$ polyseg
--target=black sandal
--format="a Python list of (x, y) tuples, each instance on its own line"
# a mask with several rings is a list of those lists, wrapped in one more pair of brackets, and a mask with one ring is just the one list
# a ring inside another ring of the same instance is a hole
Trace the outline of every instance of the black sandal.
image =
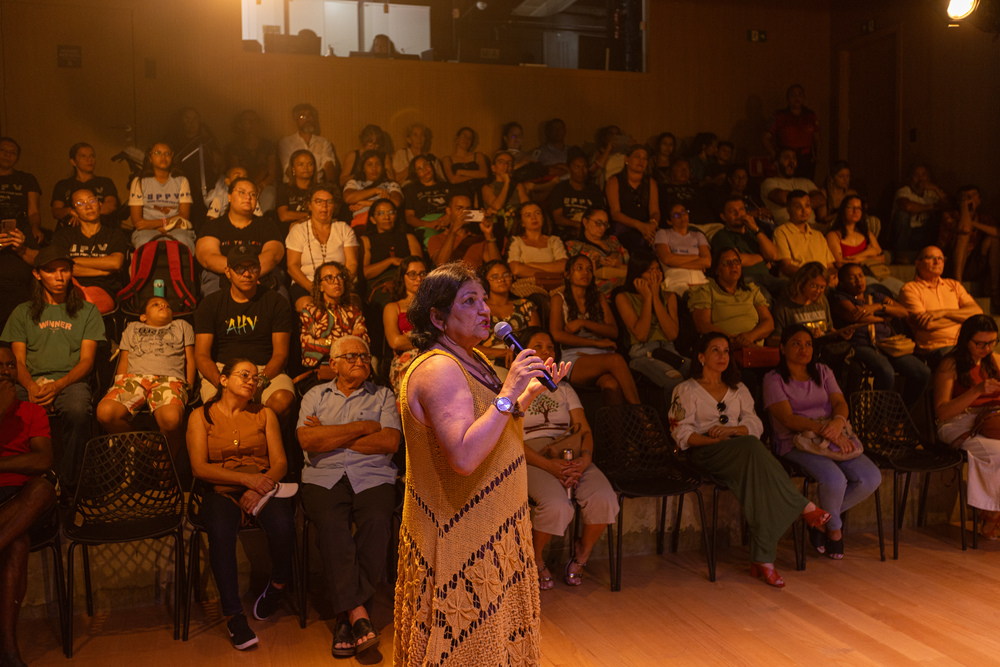
[(827, 539), (827, 547), (826, 554), (829, 558), (837, 560), (843, 559), (844, 555), (844, 543), (842, 538), (838, 540)]
[[(359, 654), (367, 650), (372, 649), (378, 646), (380, 641), (380, 637), (378, 632), (368, 618), (359, 618), (353, 625), (351, 630), (355, 644), (355, 652)], [(374, 634), (374, 637), (370, 638), (359, 644), (357, 642), (369, 634)]]
[(829, 542), (825, 531), (816, 528), (808, 527), (809, 541), (818, 554), (826, 554)]
[[(332, 653), (333, 657), (340, 659), (353, 657), (356, 652), (356, 641), (352, 633), (351, 625), (346, 618), (338, 622), (334, 631)], [(350, 647), (342, 648), (338, 648), (336, 644), (348, 644)]]

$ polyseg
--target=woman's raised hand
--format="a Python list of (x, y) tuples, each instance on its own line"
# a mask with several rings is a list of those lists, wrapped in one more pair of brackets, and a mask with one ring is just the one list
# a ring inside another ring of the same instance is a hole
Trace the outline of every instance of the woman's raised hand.
[(650, 283), (644, 278), (639, 277), (634, 280), (634, 285), (638, 293), (645, 301), (652, 297), (652, 289)]

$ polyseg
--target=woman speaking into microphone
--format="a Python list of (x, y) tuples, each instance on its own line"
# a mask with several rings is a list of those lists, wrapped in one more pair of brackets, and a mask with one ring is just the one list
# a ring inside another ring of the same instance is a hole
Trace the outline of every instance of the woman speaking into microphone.
[(401, 385), (400, 402), (406, 446), (406, 491), (399, 542), (399, 563), (395, 597), (394, 665), (420, 664), (431, 657), (442, 664), (536, 664), (540, 661), (538, 580), (531, 538), (521, 410), (545, 390), (538, 379), (546, 371), (556, 383), (568, 373), (570, 365), (541, 359), (529, 348), (517, 354), (505, 380), (501, 383), (485, 355), (474, 348), (489, 336), (490, 314), (483, 287), (470, 267), (454, 261), (427, 274), (407, 311), (413, 344), (423, 353), (413, 361)]

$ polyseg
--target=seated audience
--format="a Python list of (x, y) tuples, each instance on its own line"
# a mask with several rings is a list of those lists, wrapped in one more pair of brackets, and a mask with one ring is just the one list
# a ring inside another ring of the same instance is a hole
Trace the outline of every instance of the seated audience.
[(612, 290), (623, 285), (629, 258), (629, 253), (613, 234), (609, 233), (610, 225), (607, 211), (602, 208), (597, 207), (586, 209), (581, 220), (582, 232), (579, 240), (566, 241), (566, 249), (570, 256), (582, 254), (590, 258), (594, 266), (598, 289), (606, 298), (610, 298)]
[(670, 177), (670, 170), (676, 146), (676, 138), (671, 132), (662, 132), (655, 138), (648, 151), (651, 173), (654, 179), (659, 183), (668, 181)]
[(824, 189), (827, 206), (827, 214), (821, 222), (832, 225), (837, 217), (843, 201), (849, 195), (857, 195), (856, 191), (850, 185), (851, 174), (849, 164), (845, 161), (839, 160), (831, 163)]
[(662, 289), (662, 273), (655, 257), (647, 251), (640, 251), (630, 258), (624, 287), (615, 296), (615, 306), (629, 334), (629, 365), (631, 369), (640, 373), (665, 390), (668, 401), (674, 387), (682, 381), (684, 373), (688, 371), (690, 362), (678, 353), (673, 343), (679, 333), (678, 300), (676, 293)]
[(691, 182), (696, 186), (701, 187), (707, 185), (709, 177), (716, 175), (709, 172), (710, 166), (716, 163), (716, 159), (719, 144), (717, 135), (710, 132), (700, 132), (694, 138), (691, 145), (689, 165)]
[(296, 126), (296, 132), (281, 139), (278, 144), (278, 154), (281, 171), (286, 174), (285, 182), (291, 182), (287, 175), (293, 154), (299, 150), (309, 150), (313, 156), (317, 174), (321, 175), (319, 179), (332, 183), (339, 183), (341, 168), (334, 145), (320, 134), (319, 115), (315, 107), (307, 103), (301, 103), (292, 108), (292, 118)]
[(701, 334), (720, 332), (731, 338), (732, 344), (737, 347), (760, 345), (773, 329), (774, 323), (765, 298), (757, 286), (742, 279), (742, 262), (736, 249), (726, 249), (715, 255), (712, 270), (714, 277), (710, 278), (706, 284), (695, 287), (688, 293), (688, 305), (697, 331)]
[(524, 131), (522, 125), (515, 121), (507, 122), (502, 128), (501, 133), (501, 151), (506, 152), (511, 155), (514, 162), (511, 172), (533, 162), (533, 153), (523, 150)]
[(953, 251), (953, 275), (958, 280), (970, 280), (980, 279), (988, 285), (992, 312), (1000, 312), (1000, 241), (997, 223), (992, 216), (982, 210), (980, 191), (976, 185), (966, 185), (959, 189), (956, 196), (958, 207), (957, 213), (950, 211), (945, 215), (946, 222), (952, 223), (957, 228)]
[(407, 310), (427, 272), (427, 267), (422, 258), (418, 256), (409, 256), (400, 263), (390, 297), (390, 301), (383, 310), (383, 324), (386, 341), (394, 353), (389, 368), (389, 379), (394, 391), (398, 397), (401, 383), (409, 364), (420, 354), (407, 335), (413, 328), (407, 317)]
[(792, 192), (802, 192), (809, 201), (810, 208), (806, 217), (806, 223), (815, 224), (818, 216), (822, 219), (826, 214), (826, 203), (825, 196), (810, 178), (797, 176), (798, 156), (795, 148), (781, 148), (778, 157), (777, 169), (778, 175), (764, 180), (759, 194), (771, 213), (775, 223), (779, 228), (790, 219), (790, 209), (788, 200)]
[(816, 113), (805, 106), (805, 90), (800, 84), (794, 84), (786, 90), (786, 99), (788, 106), (784, 109), (775, 112), (763, 137), (763, 143), (772, 158), (781, 151), (776, 151), (776, 146), (788, 147), (796, 152), (802, 163), (797, 175), (810, 179), (814, 179), (816, 166), (816, 156), (820, 143), (820, 129)]
[(672, 162), (667, 180), (658, 183), (658, 190), (660, 206), (665, 210), (667, 206), (677, 203), (682, 204), (687, 208), (694, 207), (698, 192), (693, 182), (692, 184), (690, 160), (684, 157), (675, 156)]
[(30, 529), (54, 505), (56, 493), (52, 483), (45, 476), (54, 463), (48, 419), (44, 409), (37, 405), (19, 400), (16, 394), (17, 376), (17, 362), (10, 348), (4, 344), (0, 348), (0, 460), (3, 464), (0, 474), (0, 576), (4, 583), (0, 591), (0, 604), (4, 610), (0, 627), (0, 659), (4, 665), (25, 665), (20, 656), (17, 641), (17, 622), (21, 606), (27, 592), (28, 576), (27, 572), (29, 551), (32, 545)]
[[(239, 178), (249, 178), (247, 170), (239, 166), (228, 168), (220, 178), (215, 187), (206, 197), (207, 204), (206, 219), (215, 219), (227, 213), (229, 204), (229, 189), (232, 182)], [(253, 215), (259, 217), (265, 214), (259, 196)]]
[(222, 154), (211, 128), (203, 122), (199, 112), (191, 107), (181, 108), (175, 116), (168, 137), (168, 143), (175, 148), (176, 166), (188, 181), (193, 196), (190, 220), (200, 223), (206, 212), (205, 198), (208, 191), (215, 183), (224, 167)]
[(932, 368), (956, 345), (961, 324), (971, 316), (982, 314), (982, 310), (973, 298), (958, 281), (942, 277), (945, 259), (941, 249), (934, 246), (927, 246), (920, 252), (916, 261), (916, 277), (901, 288), (899, 296), (901, 305), (907, 310), (909, 322), (914, 335), (918, 352), (925, 357)]
[(388, 153), (385, 134), (379, 125), (369, 124), (363, 128), (359, 137), (360, 147), (348, 153), (344, 160), (344, 164), (340, 179), (339, 185), (345, 188), (348, 182), (354, 177), (359, 161), (364, 153), (374, 151), (382, 156), (384, 173), (389, 181), (397, 182), (397, 174), (392, 165), (392, 158)]
[(185, 244), (193, 253), (195, 248), (195, 234), (191, 220), (193, 197), (188, 180), (178, 168), (173, 165), (174, 152), (167, 143), (160, 142), (152, 145), (146, 154), (142, 170), (139, 176), (132, 181), (129, 198), (130, 220), (133, 230), (131, 241), (133, 246), (137, 248), (148, 242), (158, 240), (165, 237)]
[(398, 180), (404, 187), (410, 178), (409, 167), (415, 158), (428, 152), (430, 148), (430, 134), (426, 126), (421, 123), (413, 123), (406, 128), (404, 147), (398, 149), (393, 155), (392, 166)]
[(842, 514), (872, 494), (881, 483), (881, 471), (864, 453), (842, 460), (800, 449), (796, 441), (801, 438), (816, 441), (819, 437), (827, 442), (826, 452), (832, 451), (841, 456), (848, 455), (862, 447), (850, 427), (847, 402), (830, 368), (814, 361), (813, 334), (801, 324), (786, 327), (781, 337), (781, 360), (778, 367), (764, 376), (764, 404), (770, 415), (774, 431), (773, 447), (777, 455), (795, 464), (817, 482), (819, 502), (831, 514), (823, 532), (812, 526), (809, 532), (810, 541), (816, 551), (833, 559), (842, 559), (844, 554)]
[(722, 214), (726, 202), (733, 196), (743, 201), (745, 208), (749, 215), (753, 217), (769, 238), (773, 238), (775, 225), (771, 211), (760, 198), (748, 191), (749, 175), (747, 167), (743, 165), (733, 165), (726, 170), (726, 180), (709, 195), (712, 213), (718, 215)]
[(554, 187), (548, 198), (547, 207), (553, 219), (557, 232), (565, 239), (574, 238), (583, 234), (582, 222), (588, 210), (595, 208), (605, 209), (605, 198), (602, 189), (588, 181), (588, 167), (586, 155), (580, 149), (573, 147), (568, 150), (569, 178), (561, 181)]
[(584, 255), (578, 255), (567, 262), (564, 274), (564, 291), (552, 296), (550, 310), (550, 330), (553, 340), (560, 344), (562, 362), (573, 362), (568, 379), (575, 384), (587, 386), (596, 384), (602, 391), (606, 404), (640, 403), (638, 391), (626, 360), (616, 352), (618, 329), (608, 302), (597, 289), (594, 280), (592, 262)]
[(122, 335), (113, 386), (98, 404), (96, 412), (97, 420), (105, 431), (111, 434), (132, 431), (131, 420), (144, 405), (148, 405), (160, 430), (165, 435), (175, 460), (184, 443), (183, 422), (190, 389), (194, 389), (196, 378), (196, 366), (194, 354), (195, 336), (192, 326), (184, 320), (174, 320), (171, 306), (165, 298), (155, 296), (147, 300), (139, 322), (129, 322)]
[(884, 254), (877, 240), (877, 234), (869, 228), (869, 222), (875, 218), (866, 215), (864, 202), (857, 194), (849, 194), (841, 198), (841, 206), (836, 212), (831, 229), (826, 236), (827, 242), (834, 259), (835, 266), (839, 268), (846, 263), (856, 263), (867, 268), (872, 273), (879, 272), (868, 282), (880, 284), (892, 293), (897, 294), (903, 283), (889, 273)]
[(683, 203), (671, 204), (668, 210), (668, 226), (655, 232), (654, 249), (663, 268), (665, 288), (682, 296), (690, 287), (708, 282), (703, 271), (711, 266), (711, 253), (708, 240), (701, 231), (689, 227), (689, 211)]
[(891, 223), (893, 243), (892, 250), (905, 257), (933, 242), (937, 239), (941, 211), (945, 208), (948, 202), (948, 197), (942, 189), (932, 182), (928, 167), (924, 164), (917, 164), (910, 170), (910, 181), (895, 193), (891, 216)]
[(225, 150), (225, 168), (240, 167), (246, 171), (246, 175), (255, 182), (259, 195), (258, 204), (265, 213), (274, 209), (275, 205), (276, 186), (283, 180), (279, 175), (276, 144), (262, 135), (260, 118), (254, 110), (243, 110), (234, 122), (234, 140)]
[(712, 252), (716, 255), (724, 249), (734, 249), (738, 252), (742, 265), (742, 275), (745, 281), (755, 283), (770, 303), (787, 285), (787, 278), (772, 275), (769, 264), (778, 262), (778, 250), (756, 219), (748, 213), (743, 197), (732, 195), (726, 198), (720, 217), (724, 224), (724, 228), (716, 232), (711, 241)]
[(34, 282), (30, 301), (19, 305), (6, 322), (0, 340), (9, 344), (18, 362), (18, 397), (46, 408), (50, 415), (61, 418), (62, 426), (59, 441), (62, 445), (61, 459), (57, 463), (57, 471), (63, 484), (75, 484), (77, 467), (91, 433), (92, 393), (89, 378), (94, 365), (98, 343), (105, 340), (104, 323), (96, 307), (82, 299), (80, 292), (72, 287), (73, 263), (66, 250), (57, 246), (49, 246), (37, 253), (34, 262)]
[(353, 279), (346, 266), (335, 261), (327, 261), (316, 268), (312, 299), (300, 311), (300, 337), (302, 356), (302, 365), (307, 372), (294, 379), (302, 394), (308, 387), (331, 380), (330, 350), (335, 341), (345, 336), (354, 336), (370, 341), (359, 299), (353, 292)]
[(444, 233), (433, 236), (428, 242), (428, 252), (434, 265), (440, 265), (459, 259), (476, 270), (485, 262), (500, 258), (499, 241), (496, 235), (493, 219), (484, 215), (479, 222), (472, 221), (471, 198), (460, 191), (454, 191), (449, 194), (445, 217), (448, 221), (448, 226)]
[[(537, 397), (524, 411), (524, 452), (527, 465), (528, 495), (535, 503), (532, 513), (532, 537), (540, 591), (554, 588), (552, 577), (545, 564), (544, 549), (553, 535), (563, 536), (575, 513), (574, 501), (579, 504), (583, 526), (581, 534), (571, 548), (571, 554), (564, 571), (564, 581), (571, 586), (579, 586), (593, 548), (605, 529), (614, 522), (619, 509), (617, 496), (604, 474), (593, 464), (594, 439), (580, 400), (567, 381), (558, 383), (556, 392), (547, 392)], [(559, 360), (559, 354), (549, 334), (539, 328), (531, 327), (518, 336), (524, 349), (533, 349), (539, 358)], [(572, 459), (567, 461), (563, 454), (565, 448), (573, 451)]]
[(20, 145), (11, 137), (0, 136), (0, 215), (2, 220), (15, 219), (19, 224), (26, 223), (35, 242), (40, 242), (42, 238), (40, 211), (41, 189), (36, 178), (32, 174), (15, 169), (21, 153)]
[(803, 264), (810, 262), (818, 262), (827, 268), (827, 274), (832, 284), (836, 282), (836, 270), (834, 266), (834, 258), (826, 239), (821, 232), (816, 231), (809, 223), (813, 211), (809, 195), (803, 190), (793, 190), (785, 195), (788, 214), (787, 222), (775, 230), (774, 243), (777, 249), (781, 272), (790, 277), (794, 275)]
[(348, 204), (353, 217), (351, 227), (362, 227), (367, 221), (367, 212), (372, 203), (378, 199), (390, 199), (397, 207), (403, 205), (403, 192), (399, 185), (390, 179), (385, 170), (383, 155), (376, 150), (367, 150), (356, 160), (354, 171), (344, 187), (343, 194), (344, 202)]
[(669, 412), (671, 434), (678, 447), (686, 452), (689, 459), (728, 487), (739, 501), (749, 527), (751, 576), (760, 577), (770, 586), (783, 587), (785, 583), (774, 567), (778, 542), (791, 524), (801, 516), (812, 527), (819, 530), (831, 515), (800, 494), (780, 464), (761, 441), (763, 425), (754, 408), (754, 402), (749, 390), (740, 381), (740, 371), (731, 358), (729, 341), (723, 333), (713, 332), (701, 336), (696, 347), (697, 357), (692, 363), (692, 378), (676, 386)]
[(827, 288), (826, 271), (822, 265), (817, 262), (808, 262), (801, 267), (792, 278), (785, 293), (774, 302), (771, 308), (774, 324), (774, 328), (768, 339), (768, 344), (774, 346), (781, 337), (784, 328), (796, 324), (805, 326), (818, 341), (833, 335), (841, 334), (845, 337), (850, 337), (854, 332), (854, 325), (848, 325), (843, 332), (835, 332), (831, 310), (825, 294)]
[(251, 180), (238, 178), (230, 184), (229, 209), (226, 215), (206, 222), (196, 246), (196, 257), (203, 270), (201, 282), (202, 294), (206, 296), (227, 288), (227, 258), (234, 249), (240, 247), (250, 248), (259, 257), (260, 271), (255, 277), (255, 283), (259, 280), (262, 288), (271, 291), (284, 291), (284, 272), (280, 266), (285, 250), (277, 225), (267, 219), (254, 216), (257, 197), (256, 187)]
[(203, 406), (194, 410), (188, 422), (186, 441), (193, 476), (207, 487), (198, 513), (208, 537), (210, 565), (220, 594), (223, 615), (227, 617), (227, 629), (234, 647), (244, 651), (259, 642), (249, 625), (241, 601), (236, 550), (239, 529), (253, 520), (263, 530), (267, 538), (271, 565), (271, 578), (253, 606), (254, 618), (263, 622), (276, 611), (287, 584), (292, 583), (295, 535), (294, 512), (291, 497), (298, 486), (278, 484), (288, 470), (278, 418), (273, 410), (254, 401), (263, 379), (252, 361), (235, 356), (220, 366), (216, 375), (220, 386)]
[(419, 155), (411, 161), (409, 173), (409, 183), (403, 188), (405, 219), (408, 224), (416, 229), (420, 227), (425, 247), (429, 237), (444, 230), (448, 220), (442, 220), (448, 201), (450, 190), (448, 185), (440, 182), (435, 172), (435, 161), (432, 155)]
[[(27, 218), (15, 218), (13, 225), (6, 223), (0, 233), (0, 321), (6, 322), (16, 306), (30, 298), (33, 283), (32, 268), (38, 249), (38, 242), (32, 233)], [(3, 204), (2, 184), (0, 184), (0, 216), (8, 220)], [(4, 149), (0, 140), (0, 152)]]
[[(620, 128), (616, 125), (608, 125), (598, 129), (596, 133), (596, 145), (589, 161), (588, 173), (590, 181), (603, 193), (607, 180), (621, 171), (624, 167), (624, 152), (627, 148), (633, 142), (630, 137), (623, 136)], [(574, 148), (568, 151), (567, 159), (572, 163)]]
[(995, 429), (986, 433), (978, 428), (982, 413), (994, 408), (1000, 398), (1000, 357), (995, 350), (998, 337), (997, 324), (992, 317), (980, 314), (968, 318), (961, 326), (956, 345), (937, 367), (934, 378), (934, 403), (939, 439), (952, 447), (960, 447), (968, 453), (968, 504), (980, 510), (982, 535), (990, 541), (1000, 538), (1000, 441), (995, 438)]
[(490, 311), (490, 337), (476, 347), (496, 364), (507, 366), (514, 355), (510, 354), (510, 348), (493, 333), (494, 327), (500, 322), (507, 322), (515, 336), (520, 337), (523, 332), (530, 327), (541, 327), (541, 320), (535, 302), (530, 299), (517, 297), (510, 292), (513, 278), (509, 265), (501, 259), (486, 262), (478, 272), (486, 292), (486, 302)]
[(508, 151), (501, 151), (495, 154), (491, 167), (492, 180), (481, 187), (480, 196), (485, 215), (492, 218), (495, 223), (502, 223), (505, 234), (510, 232), (515, 223), (516, 211), (519, 206), (529, 201), (528, 193), (524, 183), (512, 181), (515, 157)]
[(400, 445), (402, 426), (394, 394), (387, 388), (377, 386), (368, 380), (371, 373), (371, 356), (367, 342), (354, 336), (339, 337), (332, 347), (329, 364), (335, 368), (335, 380), (313, 388), (303, 398), (296, 432), (305, 456), (301, 489), (304, 511), (315, 525), (327, 594), (337, 618), (332, 651), (335, 658), (349, 657), (379, 645), (379, 633), (370, 620), (367, 608), (383, 578), (393, 529), (393, 512), (396, 506), (396, 467), (391, 460)]
[(261, 381), (253, 395), (282, 418), (288, 415), (294, 401), (293, 381), (284, 372), (288, 360), (290, 335), (293, 329), (293, 315), (286, 300), (273, 291), (259, 288), (258, 281), (261, 271), (261, 262), (255, 247), (248, 245), (234, 245), (228, 253), (224, 272), (230, 288), (212, 293), (202, 299), (195, 313), (195, 359), (201, 378), (200, 395), (206, 402), (216, 393), (221, 383), (221, 369), (233, 359), (247, 359), (256, 365)]
[(50, 205), (52, 216), (57, 222), (57, 226), (78, 224), (73, 208), (73, 194), (79, 189), (88, 189), (98, 198), (99, 215), (109, 216), (118, 211), (119, 202), (117, 189), (112, 179), (95, 175), (96, 161), (96, 153), (90, 144), (80, 141), (70, 148), (69, 157), (73, 170), (72, 176), (57, 182), (54, 187)]
[(458, 130), (455, 140), (455, 150), (452, 155), (442, 157), (441, 166), (447, 181), (452, 184), (454, 192), (463, 192), (469, 197), (470, 203), (474, 201), (482, 184), (486, 183), (490, 175), (488, 160), (484, 154), (476, 150), (478, 139), (476, 132), (470, 127), (465, 126)]
[(605, 191), (611, 219), (615, 224), (613, 232), (625, 248), (630, 252), (634, 252), (641, 247), (651, 248), (660, 222), (659, 194), (655, 183), (646, 172), (648, 161), (646, 149), (642, 145), (637, 144), (630, 147), (626, 153), (625, 166), (616, 176), (607, 180)]
[(118, 293), (122, 287), (122, 267), (127, 249), (127, 241), (118, 227), (102, 224), (99, 200), (95, 193), (87, 188), (81, 188), (72, 193), (72, 205), (73, 215), (77, 222), (77, 226), (65, 226), (55, 231), (52, 238), (53, 245), (65, 248), (74, 262), (74, 278), (82, 290), (86, 300), (94, 304), (102, 314), (111, 313), (115, 308)]
[(561, 273), (566, 265), (567, 253), (562, 240), (551, 232), (551, 225), (540, 205), (529, 201), (518, 208), (507, 252), (507, 258), (513, 274), (517, 278), (534, 278), (536, 282), (557, 273)]
[(363, 249), (363, 273), (366, 281), (367, 295), (366, 301), (379, 307), (379, 311), (388, 303), (391, 286), (397, 275), (396, 269), (406, 256), (420, 255), (422, 251), (419, 243), (413, 234), (408, 233), (396, 206), (391, 200), (381, 199), (373, 203), (368, 212), (368, 219), (364, 233), (360, 237)]
[[(914, 406), (930, 382), (931, 372), (927, 365), (913, 354), (896, 356), (883, 353), (877, 347), (878, 342), (895, 335), (890, 325), (894, 319), (904, 320), (907, 316), (906, 309), (887, 295), (880, 289), (868, 286), (866, 277), (860, 265), (847, 263), (840, 268), (838, 289), (831, 293), (830, 300), (835, 326), (839, 328), (857, 324), (849, 343), (854, 350), (853, 366), (858, 363), (873, 375), (873, 389), (878, 390), (892, 390), (895, 384), (895, 374), (899, 373), (904, 381), (901, 386), (902, 397), (908, 406)], [(853, 387), (860, 385), (858, 380), (849, 385)]]
[(311, 299), (314, 291), (313, 276), (320, 265), (327, 262), (337, 262), (344, 265), (352, 278), (357, 275), (358, 259), (358, 242), (354, 232), (346, 223), (332, 219), (340, 204), (337, 188), (324, 183), (312, 187), (309, 203), (310, 218), (292, 226), (283, 244), (287, 250), (287, 265), (292, 284), (289, 293), (296, 312), (300, 312)]
[(309, 209), (310, 192), (317, 183), (315, 159), (310, 151), (303, 149), (293, 152), (290, 158), (286, 182), (278, 184), (275, 204), (279, 221), (288, 227), (309, 218), (310, 214)]
[(567, 154), (568, 145), (564, 142), (567, 129), (565, 122), (559, 118), (552, 118), (545, 122), (543, 133), (545, 140), (544, 144), (534, 151), (533, 160), (546, 167), (549, 176), (555, 179), (562, 179), (569, 174)]

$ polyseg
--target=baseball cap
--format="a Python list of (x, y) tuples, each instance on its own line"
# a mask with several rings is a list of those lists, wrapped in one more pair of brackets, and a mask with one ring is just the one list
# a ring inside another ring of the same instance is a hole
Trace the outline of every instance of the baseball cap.
[(67, 261), (71, 264), (75, 263), (65, 248), (58, 246), (50, 245), (40, 250), (36, 256), (34, 263), (34, 268), (41, 268), (46, 266), (53, 261), (62, 260)]
[(239, 244), (230, 249), (227, 256), (227, 266), (233, 268), (246, 263), (260, 264), (259, 258), (259, 254), (251, 247), (243, 244)]

